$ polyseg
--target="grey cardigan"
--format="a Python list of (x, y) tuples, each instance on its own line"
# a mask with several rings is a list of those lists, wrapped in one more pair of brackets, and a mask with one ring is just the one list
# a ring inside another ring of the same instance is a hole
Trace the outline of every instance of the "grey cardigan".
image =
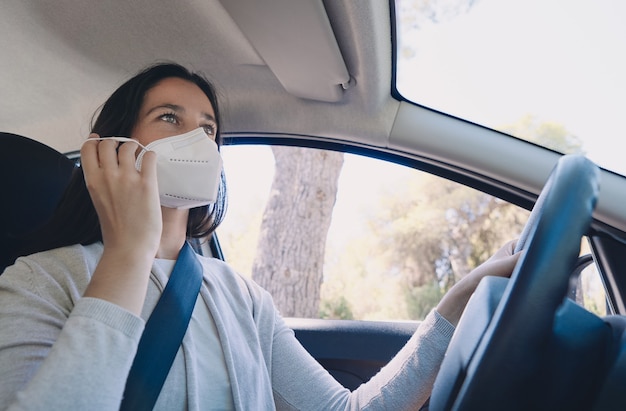
[[(82, 297), (102, 252), (102, 244), (70, 246), (21, 258), (0, 276), (0, 410), (118, 410), (126, 380), (145, 322), (157, 302), (167, 277), (154, 265), (141, 319), (115, 305), (99, 299)], [(398, 410), (419, 408), (426, 400), (454, 329), (446, 320), (433, 310), (399, 354), (372, 379), (353, 392), (349, 392), (334, 380), (301, 346), (275, 309), (270, 295), (253, 282), (235, 273), (227, 264), (215, 259), (200, 257), (205, 272), (201, 295), (215, 321), (231, 383), (235, 407), (239, 410)], [(187, 332), (154, 410), (198, 410), (197, 392), (202, 389), (196, 382), (195, 358), (202, 353), (195, 352)]]

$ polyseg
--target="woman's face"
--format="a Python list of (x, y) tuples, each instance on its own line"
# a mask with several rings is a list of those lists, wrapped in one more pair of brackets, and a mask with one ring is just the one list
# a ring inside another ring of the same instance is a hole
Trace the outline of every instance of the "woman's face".
[(217, 131), (217, 125), (212, 104), (202, 90), (194, 83), (175, 77), (163, 79), (159, 82), (145, 94), (138, 118), (130, 136), (145, 146), (152, 142), (163, 138), (181, 134), (191, 131), (199, 127), (203, 128), (209, 137), (215, 140)]

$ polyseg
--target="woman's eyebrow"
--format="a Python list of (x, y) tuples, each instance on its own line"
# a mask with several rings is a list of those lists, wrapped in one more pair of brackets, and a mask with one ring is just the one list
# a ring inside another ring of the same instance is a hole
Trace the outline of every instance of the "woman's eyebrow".
[(161, 104), (151, 108), (146, 114), (148, 115), (153, 112), (160, 109), (167, 109), (171, 110), (175, 112), (184, 112), (185, 110), (182, 106), (174, 104), (166, 103), (165, 104)]
[(211, 114), (207, 113), (202, 113), (204, 118), (208, 121), (215, 123), (216, 123), (216, 121), (214, 117)]

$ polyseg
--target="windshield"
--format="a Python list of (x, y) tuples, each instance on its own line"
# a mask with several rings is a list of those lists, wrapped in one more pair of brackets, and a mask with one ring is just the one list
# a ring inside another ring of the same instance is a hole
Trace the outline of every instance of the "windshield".
[(626, 107), (626, 58), (624, 52), (626, 37), (626, 2), (618, 0), (433, 0), (396, 0), (397, 65), (397, 90), (404, 98), (421, 105), (534, 142), (564, 153), (583, 153), (603, 167), (626, 175), (626, 162), (619, 143), (626, 137), (623, 118)]

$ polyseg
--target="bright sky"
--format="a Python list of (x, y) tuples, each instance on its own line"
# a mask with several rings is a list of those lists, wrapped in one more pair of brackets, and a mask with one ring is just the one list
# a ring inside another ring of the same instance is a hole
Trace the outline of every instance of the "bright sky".
[(426, 21), (407, 38), (416, 54), (414, 58), (406, 60), (400, 70), (399, 86), (406, 96), (417, 102), (494, 128), (515, 122), (528, 113), (541, 120), (559, 123), (583, 141), (588, 156), (601, 165), (626, 173), (626, 162), (619, 142), (626, 138), (623, 119), (626, 111), (626, 23), (626, 0), (478, 0), (469, 12), (436, 24)]

